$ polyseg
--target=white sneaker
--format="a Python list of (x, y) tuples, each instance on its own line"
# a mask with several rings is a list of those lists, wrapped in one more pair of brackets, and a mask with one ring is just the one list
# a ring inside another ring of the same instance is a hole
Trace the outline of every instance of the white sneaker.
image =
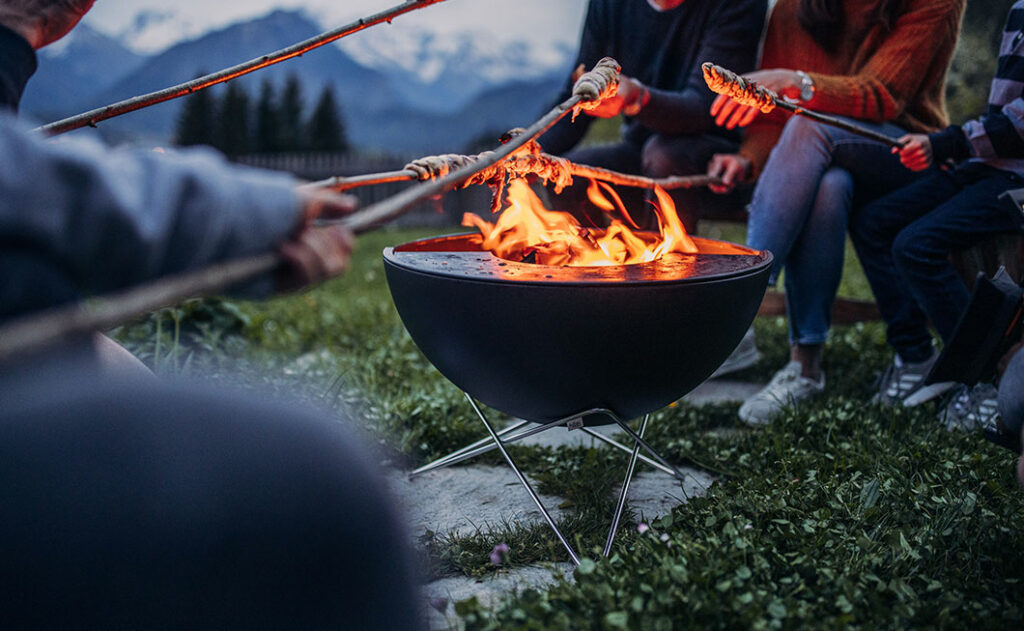
[(911, 363), (902, 361), (898, 353), (881, 378), (879, 389), (871, 401), (891, 405), (901, 404), (906, 407), (913, 407), (930, 400), (943, 394), (956, 386), (956, 382), (942, 382), (925, 385), (924, 381), (940, 355), (934, 351), (930, 358), (922, 362)]
[(759, 361), (761, 355), (757, 349), (754, 328), (751, 326), (744, 335), (738, 345), (724, 362), (708, 379), (713, 379), (751, 367)]
[(825, 383), (824, 374), (817, 380), (801, 376), (802, 368), (800, 362), (792, 361), (776, 373), (771, 380), (762, 390), (745, 401), (739, 410), (739, 416), (742, 421), (750, 425), (761, 425), (770, 423), (784, 407), (815, 396), (823, 391)]

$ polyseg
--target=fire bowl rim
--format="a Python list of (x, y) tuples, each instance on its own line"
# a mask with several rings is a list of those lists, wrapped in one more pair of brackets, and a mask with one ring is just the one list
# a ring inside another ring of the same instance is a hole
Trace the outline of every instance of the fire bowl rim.
[[(498, 283), (574, 287), (600, 287), (605, 286), (694, 284), (722, 281), (754, 273), (772, 264), (774, 257), (770, 251), (763, 251), (726, 241), (693, 236), (698, 245), (723, 246), (740, 249), (744, 253), (734, 254), (715, 253), (675, 254), (658, 261), (625, 265), (603, 266), (553, 266), (518, 262), (499, 258), (490, 252), (481, 249), (471, 250), (438, 249), (434, 250), (408, 250), (403, 248), (435, 242), (444, 245), (468, 243), (480, 234), (467, 232), (419, 239), (384, 248), (383, 257), (386, 262), (410, 272), (437, 277), (456, 279), (462, 282)], [(673, 268), (701, 262), (737, 262), (743, 258), (742, 264), (720, 271), (687, 275), (673, 275)], [(415, 255), (430, 255), (433, 259), (440, 255), (461, 265), (484, 265), (492, 270), (471, 274), (438, 266), (427, 267), (421, 264), (425, 258)]]

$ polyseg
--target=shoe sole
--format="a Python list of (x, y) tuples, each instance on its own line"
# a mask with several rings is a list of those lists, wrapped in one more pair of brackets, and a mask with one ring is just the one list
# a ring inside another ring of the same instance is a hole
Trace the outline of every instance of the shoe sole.
[(931, 400), (949, 391), (958, 385), (954, 382), (941, 382), (922, 387), (918, 390), (903, 400), (903, 407), (914, 407)]

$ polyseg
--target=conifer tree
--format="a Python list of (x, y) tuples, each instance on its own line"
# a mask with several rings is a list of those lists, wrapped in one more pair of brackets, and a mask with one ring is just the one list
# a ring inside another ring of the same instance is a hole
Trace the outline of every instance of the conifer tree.
[(298, 77), (294, 74), (290, 74), (287, 79), (282, 93), (278, 115), (279, 119), (278, 126), (281, 151), (300, 151), (306, 149), (303, 134), (302, 114), (304, 108), (302, 100), (301, 86)]
[(306, 136), (308, 148), (313, 151), (332, 152), (345, 152), (349, 150), (344, 123), (339, 112), (339, 108), (333, 94), (333, 86), (328, 84), (324, 88), (308, 122)]
[(261, 84), (260, 93), (256, 111), (256, 118), (254, 147), (255, 151), (262, 153), (270, 153), (282, 151), (279, 132), (279, 120), (277, 104), (273, 86), (268, 80), (264, 79)]
[(185, 98), (177, 122), (175, 136), (176, 143), (181, 146), (198, 145), (211, 145), (215, 142), (214, 123), (216, 112), (216, 101), (209, 90), (200, 90)]
[(251, 151), (251, 141), (249, 119), (249, 96), (239, 82), (234, 81), (229, 83), (219, 109), (219, 114), (216, 121), (218, 134), (216, 147), (229, 156), (234, 157)]

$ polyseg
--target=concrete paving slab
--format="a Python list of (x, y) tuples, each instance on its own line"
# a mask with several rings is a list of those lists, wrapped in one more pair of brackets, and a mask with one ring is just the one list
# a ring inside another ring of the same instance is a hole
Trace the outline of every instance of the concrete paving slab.
[[(455, 533), (463, 535), (471, 534), (480, 529), (486, 531), (500, 528), (503, 524), (516, 522), (527, 524), (543, 521), (543, 517), (510, 468), (487, 466), (468, 466), (442, 469), (429, 472), (410, 480), (406, 472), (392, 469), (386, 471), (386, 478), (393, 494), (409, 519), (409, 532), (416, 538), (428, 530), (441, 534)], [(563, 501), (560, 497), (541, 495), (542, 502), (556, 521), (563, 514), (557, 507)]]

